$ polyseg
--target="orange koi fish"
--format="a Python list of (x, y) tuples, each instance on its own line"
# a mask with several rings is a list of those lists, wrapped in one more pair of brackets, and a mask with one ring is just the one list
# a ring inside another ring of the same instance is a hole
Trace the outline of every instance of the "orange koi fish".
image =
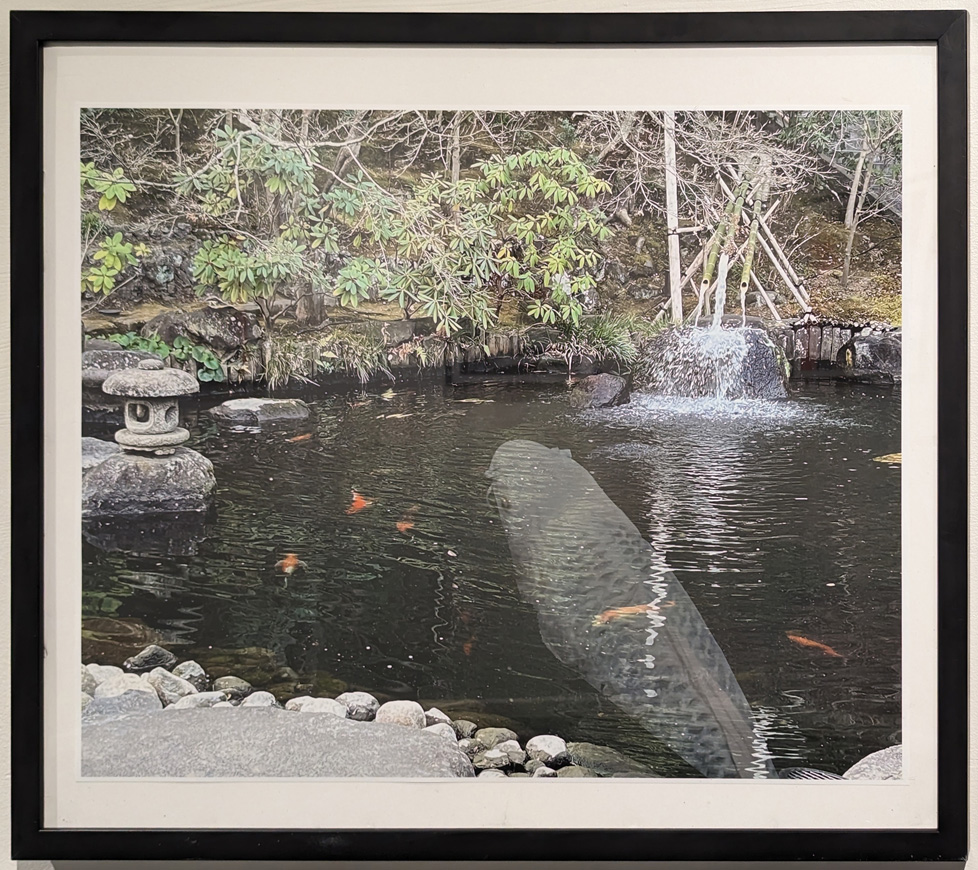
[(476, 638), (473, 634), (462, 646), (463, 653), (467, 656), (471, 656), (472, 650), (473, 650)]
[(616, 619), (651, 612), (657, 612), (663, 608), (671, 607), (675, 605), (675, 601), (670, 600), (658, 605), (651, 603), (610, 609), (603, 612), (594, 618), (592, 622), (594, 626), (606, 624)]
[(803, 647), (817, 649), (832, 657), (844, 658), (844, 656), (836, 651), (831, 647), (822, 643), (809, 639), (805, 637), (786, 632), (787, 638), (793, 642)]
[(352, 496), (352, 503), (345, 511), (347, 515), (352, 515), (374, 504), (374, 500), (366, 498), (355, 490), (351, 490)]
[(420, 509), (419, 505), (415, 504), (406, 511), (399, 522), (396, 523), (396, 527), (398, 531), (404, 534), (408, 533), (415, 525), (413, 517)]
[(301, 442), (309, 440), (313, 437), (313, 433), (305, 433), (287, 439), (288, 442), (292, 443)]
[(290, 575), (299, 570), (303, 570), (307, 568), (307, 564), (299, 559), (295, 553), (287, 553), (285, 557), (276, 563), (274, 567), (286, 574)]

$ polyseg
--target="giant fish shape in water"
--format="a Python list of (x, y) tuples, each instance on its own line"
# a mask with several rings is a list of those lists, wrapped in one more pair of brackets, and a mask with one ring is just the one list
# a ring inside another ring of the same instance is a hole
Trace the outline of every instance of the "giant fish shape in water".
[(487, 474), (516, 567), (520, 593), (537, 610), (542, 639), (551, 652), (644, 726), (706, 777), (776, 778), (764, 740), (754, 732), (749, 705), (720, 647), (680, 583), (627, 517), (567, 451), (547, 448), (529, 440), (507, 441), (496, 451)]

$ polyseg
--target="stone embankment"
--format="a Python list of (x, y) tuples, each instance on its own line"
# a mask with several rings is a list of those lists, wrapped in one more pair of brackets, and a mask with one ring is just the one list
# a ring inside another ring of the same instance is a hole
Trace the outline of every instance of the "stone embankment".
[(567, 743), (557, 735), (536, 735), (521, 745), (517, 734), (508, 728), (483, 728), (465, 719), (454, 720), (434, 706), (426, 710), (412, 699), (382, 702), (366, 692), (345, 692), (333, 698), (304, 696), (288, 699), (283, 707), (272, 693), (254, 689), (247, 681), (231, 675), (210, 680), (198, 662), (179, 662), (174, 653), (152, 644), (119, 667), (92, 663), (81, 666), (82, 770), (84, 776), (135, 777), (403, 777), (555, 778), (611, 776), (655, 776), (655, 772), (607, 747), (586, 743)]

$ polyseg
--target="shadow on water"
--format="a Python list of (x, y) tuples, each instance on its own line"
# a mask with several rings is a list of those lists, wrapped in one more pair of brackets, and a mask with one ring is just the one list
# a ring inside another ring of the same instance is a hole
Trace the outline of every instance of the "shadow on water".
[[(801, 388), (766, 417), (688, 413), (641, 399), (619, 409), (572, 413), (563, 386), (429, 385), (306, 397), (314, 414), (301, 428), (232, 430), (190, 406), (191, 444), (213, 461), (218, 482), (214, 511), (185, 553), (168, 543), (128, 546), (125, 528), (83, 543), (83, 658), (134, 654), (145, 641), (169, 644), (178, 655), (283, 691), (337, 692), (345, 688), (369, 690), (381, 698), (415, 698), (485, 724), (510, 724), (524, 737), (547, 732), (613, 746), (671, 776), (696, 773), (626, 711), (548, 647), (537, 609), (520, 591), (526, 574), (512, 557), (506, 531), (488, 494), (485, 473), (500, 445), (530, 439), (569, 451), (677, 577), (722, 650), (778, 767), (804, 764), (840, 772), (867, 753), (898, 741), (900, 724), (900, 471), (872, 458), (900, 450), (898, 395), (854, 387)], [(584, 608), (590, 621), (609, 609), (643, 603), (613, 591)], [(625, 616), (601, 626), (609, 638), (648, 627), (648, 617)], [(822, 642), (843, 654), (836, 659), (788, 640), (788, 633)], [(288, 576), (275, 566), (291, 552), (308, 567)], [(353, 512), (355, 491), (369, 504)]]

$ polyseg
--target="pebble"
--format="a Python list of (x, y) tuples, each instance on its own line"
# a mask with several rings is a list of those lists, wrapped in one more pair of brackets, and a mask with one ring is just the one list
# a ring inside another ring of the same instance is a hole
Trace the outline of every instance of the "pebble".
[(341, 718), (347, 718), (347, 707), (335, 699), (323, 698), (315, 698), (308, 696), (302, 696), (288, 701), (285, 706), (286, 710), (308, 713), (325, 713), (337, 716)]
[(198, 692), (205, 692), (208, 688), (208, 677), (202, 666), (195, 661), (190, 660), (180, 664), (173, 668), (172, 673), (176, 676), (181, 678), (189, 682), (196, 688)]
[(171, 652), (155, 644), (151, 644), (135, 655), (123, 661), (123, 670), (135, 673), (149, 672), (158, 666), (170, 671), (177, 663), (177, 657)]
[(242, 707), (279, 707), (278, 703), (275, 697), (271, 693), (264, 691), (258, 691), (253, 693), (243, 700), (240, 705)]
[(426, 726), (430, 726), (438, 724), (444, 724), (451, 725), (451, 718), (436, 707), (431, 707), (430, 709), (424, 712), (425, 718)]
[(477, 774), (477, 778), (507, 778), (506, 774), (501, 771), (496, 769), (482, 769)]
[(110, 677), (122, 675), (124, 673), (121, 668), (114, 666), (105, 666), (93, 663), (85, 666), (96, 682), (96, 685), (100, 684)]
[(227, 697), (225, 693), (221, 691), (209, 691), (185, 696), (166, 708), (168, 710), (201, 708), (208, 707), (212, 707), (219, 703), (226, 701)]
[(558, 776), (558, 772), (555, 770), (541, 763), (530, 775), (534, 778), (553, 778)]
[(383, 723), (393, 724), (420, 729), (425, 728), (425, 717), (423, 708), (417, 702), (408, 700), (394, 700), (381, 705), (376, 714), (375, 721)]
[(212, 708), (231, 707), (235, 706), (231, 702), (227, 701), (221, 701), (214, 704)]
[(489, 727), (477, 730), (474, 734), (474, 739), (478, 740), (482, 745), (488, 749), (495, 747), (498, 743), (509, 740), (517, 740), (518, 735), (510, 729)]
[(452, 721), (452, 726), (459, 738), (472, 738), (478, 729), (477, 724), (468, 720), (461, 719)]
[(144, 691), (156, 694), (156, 690), (139, 675), (132, 673), (121, 673), (110, 677), (99, 684), (95, 691), (94, 698), (101, 698), (118, 696), (128, 691)]
[(567, 746), (563, 739), (554, 735), (540, 735), (532, 738), (526, 743), (526, 753), (530, 758), (552, 766), (559, 766), (569, 762), (569, 756)]
[(364, 692), (346, 692), (337, 696), (336, 700), (346, 706), (348, 711), (348, 718), (359, 721), (372, 721), (375, 717), (380, 705), (378, 700), (371, 694)]
[(526, 757), (524, 752), (515, 740), (507, 740), (499, 743), (493, 747), (478, 753), (473, 759), (474, 767), (481, 769), (496, 769), (521, 765)]
[(458, 747), (471, 759), (484, 750), (484, 747), (476, 740), (469, 738), (461, 738), (458, 742)]
[(424, 728), (423, 731), (439, 735), (454, 742), (458, 741), (454, 731), (448, 723), (435, 723)]
[(592, 769), (571, 765), (562, 768), (556, 772), (556, 777), (567, 778), (573, 778), (596, 777), (599, 776)]
[(212, 688), (216, 691), (224, 691), (228, 696), (231, 701), (241, 701), (253, 691), (252, 685), (246, 681), (235, 676), (227, 675), (214, 680)]
[(98, 682), (89, 669), (82, 665), (81, 668), (81, 691), (86, 694), (93, 696), (98, 684)]
[(150, 672), (146, 677), (146, 681), (152, 686), (165, 706), (177, 702), (180, 698), (199, 692), (189, 681), (177, 676), (161, 667)]
[(94, 699), (93, 696), (85, 692), (81, 692), (81, 709), (84, 710), (88, 705), (92, 703)]

